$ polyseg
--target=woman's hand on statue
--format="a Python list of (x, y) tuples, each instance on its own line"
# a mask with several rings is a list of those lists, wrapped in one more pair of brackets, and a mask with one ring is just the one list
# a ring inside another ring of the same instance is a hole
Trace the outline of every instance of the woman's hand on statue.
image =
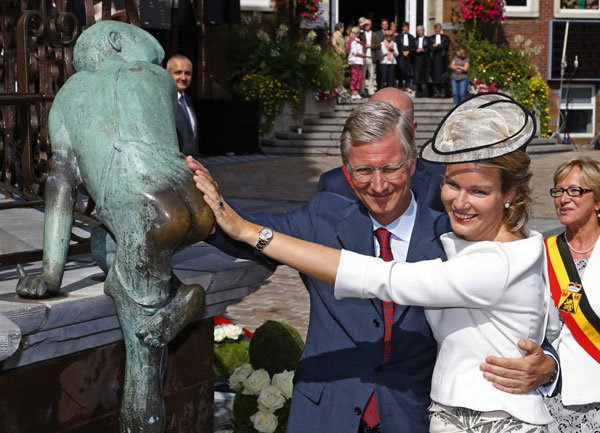
[(258, 240), (258, 234), (260, 227), (245, 220), (230, 207), (220, 194), (218, 186), (206, 168), (192, 157), (188, 157), (187, 162), (189, 167), (194, 170), (195, 174), (193, 177), (197, 189), (203, 193), (204, 200), (214, 213), (216, 221), (219, 226), (227, 235), (236, 240), (248, 243), (250, 245), (255, 245)]

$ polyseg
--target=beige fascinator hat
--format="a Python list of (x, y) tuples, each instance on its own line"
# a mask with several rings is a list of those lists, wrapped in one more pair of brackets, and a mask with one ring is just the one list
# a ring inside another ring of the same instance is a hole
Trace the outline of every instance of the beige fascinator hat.
[(439, 125), (432, 139), (426, 142), (421, 151), (421, 156), (424, 160), (436, 163), (448, 164), (478, 161), (490, 159), (504, 155), (525, 147), (534, 138), (536, 131), (536, 122), (533, 114), (509, 96), (496, 92), (479, 94), (460, 103), (449, 112)]

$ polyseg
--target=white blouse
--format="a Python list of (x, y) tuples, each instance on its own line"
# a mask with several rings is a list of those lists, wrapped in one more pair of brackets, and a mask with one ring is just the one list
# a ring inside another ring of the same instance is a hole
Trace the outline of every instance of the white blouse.
[(532, 231), (526, 239), (504, 243), (488, 241), (480, 242), (468, 242), (449, 232), (441, 237), (448, 260), (444, 262), (440, 259), (411, 263), (389, 262), (343, 250), (335, 284), (335, 296), (339, 299), (348, 297), (375, 298), (403, 305), (416, 305), (425, 307), (426, 316), (438, 345), (438, 353), (432, 380), (431, 397), (433, 401), (449, 406), (469, 408), (480, 411), (501, 410), (522, 421), (533, 424), (547, 424), (553, 421), (543, 401), (541, 394), (536, 390), (524, 395), (509, 394), (496, 389), (484, 377), (478, 366), (490, 355), (515, 358), (524, 355), (517, 345), (518, 339), (529, 339), (540, 343), (545, 336), (549, 295), (546, 283), (545, 251), (542, 236)]
[[(593, 359), (576, 341), (568, 327), (564, 325), (558, 335), (548, 335), (550, 341), (557, 350), (561, 363), (562, 386), (561, 397), (564, 405), (579, 405), (600, 402), (600, 364)], [(599, 238), (591, 255), (581, 281), (590, 305), (599, 316), (600, 314), (600, 240)], [(551, 312), (551, 324), (559, 323), (558, 310), (554, 307)]]

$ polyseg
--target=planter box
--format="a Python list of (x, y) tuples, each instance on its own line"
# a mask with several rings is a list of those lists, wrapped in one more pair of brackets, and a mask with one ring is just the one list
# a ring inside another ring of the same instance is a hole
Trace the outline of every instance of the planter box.
[(302, 113), (298, 113), (294, 111), (289, 103), (285, 103), (281, 113), (278, 116), (272, 129), (267, 133), (260, 134), (261, 139), (267, 139), (274, 138), (276, 133), (285, 133), (290, 132), (290, 128), (295, 127), (301, 127), (305, 119), (319, 117), (319, 113), (333, 111), (336, 103), (335, 99), (331, 99), (326, 101), (317, 101), (315, 98), (316, 91), (306, 91), (304, 101), (304, 109)]

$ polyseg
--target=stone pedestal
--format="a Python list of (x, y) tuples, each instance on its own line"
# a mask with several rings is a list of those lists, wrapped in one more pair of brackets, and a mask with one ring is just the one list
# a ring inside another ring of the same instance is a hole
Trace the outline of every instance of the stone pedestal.
[[(103, 274), (87, 256), (75, 257), (67, 264), (60, 296), (46, 300), (24, 300), (16, 296), (16, 269), (0, 267), (0, 433), (117, 433), (117, 420), (123, 381), (125, 360), (121, 331), (112, 299), (103, 293)], [(224, 313), (227, 305), (238, 301), (258, 288), (272, 273), (271, 269), (251, 262), (234, 259), (201, 242), (174, 256), (174, 272), (184, 284), (199, 283), (207, 289), (206, 305), (196, 319), (169, 346), (168, 363), (164, 381), (165, 400), (168, 420), (166, 432), (197, 433), (212, 433), (213, 407), (212, 363), (213, 353), (213, 316)], [(41, 262), (26, 266), (28, 274), (40, 273)]]

